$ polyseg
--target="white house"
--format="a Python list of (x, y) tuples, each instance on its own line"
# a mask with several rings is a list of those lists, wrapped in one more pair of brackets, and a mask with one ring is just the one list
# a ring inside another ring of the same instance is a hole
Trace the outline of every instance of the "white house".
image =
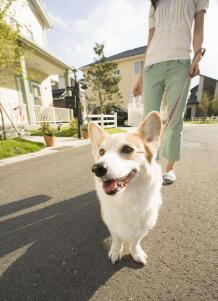
[[(19, 77), (14, 74), (10, 74), (10, 79), (3, 83), (0, 82), (0, 101), (10, 117), (15, 124), (35, 124), (43, 119), (47, 121), (67, 121), (70, 117), (70, 110), (64, 109), (58, 109), (53, 107), (53, 102), (51, 84), (55, 79), (61, 78), (64, 82), (65, 86), (69, 86), (73, 67), (66, 64), (49, 52), (47, 48), (46, 32), (53, 27), (52, 23), (40, 0), (16, 0), (10, 8), (7, 21), (12, 27), (19, 25), (20, 31), (20, 41), (22, 44), (22, 53), (20, 58), (21, 62), (22, 76)], [(9, 122), (6, 116), (5, 117), (6, 122)]]

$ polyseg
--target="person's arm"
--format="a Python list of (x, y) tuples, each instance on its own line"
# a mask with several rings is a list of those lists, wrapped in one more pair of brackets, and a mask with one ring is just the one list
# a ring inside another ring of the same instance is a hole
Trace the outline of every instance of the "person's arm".
[(155, 11), (153, 6), (151, 3), (149, 11), (149, 17), (148, 21), (149, 31), (148, 36), (147, 47), (144, 58), (144, 63), (143, 63), (140, 76), (134, 88), (133, 92), (134, 96), (137, 96), (142, 95), (143, 89), (143, 81), (144, 69), (146, 57), (146, 53), (150, 43), (154, 35), (155, 29)]
[(141, 79), (143, 79), (143, 76), (144, 72), (143, 72), (145, 64), (146, 58), (146, 53), (152, 39), (154, 35), (155, 29), (156, 28), (151, 28), (149, 31), (148, 39), (147, 43), (147, 47), (146, 50), (143, 64), (140, 76)]
[[(198, 12), (197, 11), (195, 18), (194, 24), (193, 41), (193, 46), (194, 54), (201, 48), (202, 48), (204, 36), (204, 16), (205, 12), (206, 11), (202, 10)], [(200, 73), (199, 65), (199, 61), (200, 61), (202, 57), (201, 53), (199, 53), (195, 58), (189, 70), (189, 74), (192, 78)]]
[(155, 31), (155, 28), (151, 28), (149, 31), (147, 46), (144, 58), (144, 61), (141, 69), (141, 73), (139, 78), (134, 88), (134, 89), (133, 93), (135, 97), (136, 96), (142, 95), (143, 85), (144, 66), (145, 65), (146, 55), (147, 50), (152, 39)]

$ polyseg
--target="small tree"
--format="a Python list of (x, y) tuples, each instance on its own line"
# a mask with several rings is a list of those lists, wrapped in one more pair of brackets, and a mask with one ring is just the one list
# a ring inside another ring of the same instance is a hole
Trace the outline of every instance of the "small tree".
[[(10, 83), (9, 76), (11, 74), (20, 74), (20, 46), (18, 42), (18, 36), (19, 32), (17, 24), (15, 24), (15, 28), (11, 28), (11, 26), (5, 21), (10, 18), (10, 9), (12, 4), (15, 0), (0, 0), (0, 86)], [(4, 139), (6, 139), (6, 134), (4, 120), (2, 105), (0, 100), (0, 113)]]
[(100, 44), (96, 43), (94, 50), (96, 57), (94, 60), (94, 64), (90, 66), (85, 76), (85, 80), (87, 84), (91, 91), (91, 97), (88, 97), (90, 103), (96, 103), (96, 100), (98, 100), (100, 104), (101, 112), (104, 113), (106, 106), (121, 103), (122, 96), (119, 90), (119, 84), (121, 77), (116, 73), (117, 69), (117, 64), (113, 62), (107, 61), (104, 54), (104, 44)]
[(18, 42), (19, 28), (15, 21), (13, 28), (5, 21), (10, 18), (12, 13), (10, 10), (12, 4), (15, 0), (0, 0), (0, 84), (8, 83), (8, 75), (16, 73), (19, 74), (20, 72), (20, 45)]
[(208, 92), (204, 92), (202, 95), (201, 101), (199, 105), (199, 109), (200, 108), (203, 115), (203, 122), (205, 122), (205, 120), (208, 115), (211, 105), (211, 101), (210, 96)]
[(213, 115), (218, 116), (218, 99), (214, 99), (212, 102), (212, 105)]

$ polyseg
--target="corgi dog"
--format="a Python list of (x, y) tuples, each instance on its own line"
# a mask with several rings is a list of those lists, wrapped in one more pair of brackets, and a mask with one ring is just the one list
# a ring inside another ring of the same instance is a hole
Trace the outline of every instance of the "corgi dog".
[(101, 214), (104, 222), (109, 230), (112, 237), (112, 244), (108, 256), (113, 264), (122, 258), (123, 244), (128, 243), (130, 254), (135, 261), (145, 265), (147, 261), (147, 256), (140, 245), (141, 241), (154, 226), (157, 220), (158, 214), (162, 201), (161, 195), (162, 179), (162, 171), (160, 166), (156, 161), (156, 156), (160, 142), (161, 121), (159, 112), (150, 112), (134, 133), (122, 133), (111, 135), (107, 134), (103, 129), (94, 122), (90, 122), (88, 129), (92, 147), (95, 163), (92, 167), (92, 170), (95, 175), (95, 184), (98, 197), (100, 201), (101, 209)]

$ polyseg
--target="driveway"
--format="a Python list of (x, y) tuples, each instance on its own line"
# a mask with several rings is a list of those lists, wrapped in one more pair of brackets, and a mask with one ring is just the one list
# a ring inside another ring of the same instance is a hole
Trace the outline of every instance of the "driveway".
[(93, 176), (90, 170), (92, 158), (90, 145), (78, 148), (59, 151), (50, 155), (37, 158), (0, 167), (0, 301), (38, 301), (129, 300), (146, 300), (181, 301), (218, 300), (217, 283), (217, 247), (218, 175), (218, 125), (200, 126), (185, 126), (184, 137), (183, 158), (178, 164), (176, 169), (178, 180), (174, 185), (163, 188), (163, 203), (157, 225), (143, 242), (143, 246), (148, 256), (148, 263), (145, 267), (135, 264), (127, 254), (117, 265), (112, 265), (106, 257), (110, 243), (109, 233), (101, 220), (98, 202), (94, 190)]

